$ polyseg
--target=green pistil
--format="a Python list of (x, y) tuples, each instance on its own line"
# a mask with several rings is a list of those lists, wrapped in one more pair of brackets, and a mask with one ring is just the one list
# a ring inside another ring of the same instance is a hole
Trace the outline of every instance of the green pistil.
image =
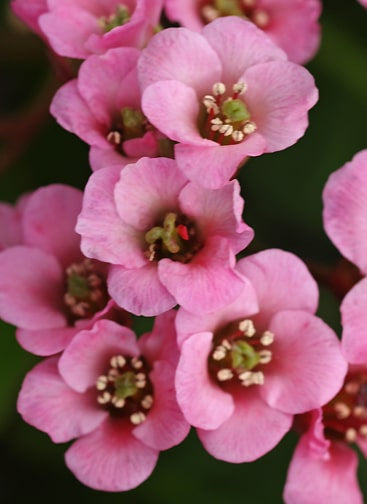
[(250, 119), (250, 114), (245, 104), (242, 100), (238, 99), (231, 99), (225, 101), (221, 106), (221, 112), (232, 124), (241, 122), (246, 121)]
[(99, 19), (99, 23), (104, 33), (106, 33), (119, 26), (122, 26), (130, 20), (130, 14), (128, 9), (125, 5), (121, 4), (116, 7), (116, 11), (108, 17), (102, 17)]
[(124, 140), (135, 138), (140, 138), (145, 134), (146, 120), (145, 116), (139, 111), (129, 107), (126, 107), (121, 110), (121, 114), (123, 130), (123, 134)]
[(90, 290), (87, 278), (76, 274), (71, 274), (67, 279), (67, 290), (69, 294), (76, 298), (81, 299), (87, 299), (90, 294)]
[(182, 240), (179, 235), (177, 229), (176, 223), (177, 219), (177, 215), (171, 212), (166, 215), (163, 223), (163, 227), (158, 226), (154, 227), (145, 234), (145, 239), (148, 244), (153, 244), (160, 240), (163, 248), (170, 253), (175, 254), (179, 252), (183, 245)]
[(131, 371), (128, 371), (116, 377), (114, 384), (115, 388), (115, 395), (120, 399), (126, 399), (127, 397), (131, 397), (135, 395), (138, 390), (136, 386), (136, 379), (135, 373)]
[(237, 340), (234, 344), (231, 351), (232, 365), (233, 369), (241, 369), (252, 370), (260, 361), (260, 356), (258, 352), (253, 348), (253, 346), (242, 340)]
[(229, 15), (241, 16), (243, 15), (243, 11), (239, 5), (237, 0), (215, 0), (214, 3), (214, 7), (219, 11), (222, 16), (231, 16)]

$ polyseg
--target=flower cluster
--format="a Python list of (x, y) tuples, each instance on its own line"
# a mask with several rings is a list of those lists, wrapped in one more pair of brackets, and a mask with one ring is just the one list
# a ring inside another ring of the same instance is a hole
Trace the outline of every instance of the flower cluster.
[[(15, 205), (0, 204), (0, 318), (16, 326), (17, 341), (24, 349), (43, 358), (25, 378), (18, 398), (18, 410), (26, 422), (47, 433), (55, 443), (75, 440), (65, 453), (66, 465), (80, 481), (91, 488), (108, 491), (128, 491), (147, 479), (156, 465), (159, 453), (181, 443), (193, 425), (205, 449), (215, 458), (234, 463), (251, 462), (273, 449), (293, 425), (301, 425), (302, 436), (290, 467), (285, 492), (286, 504), (311, 503), (319, 501), (361, 502), (355, 476), (356, 456), (346, 444), (355, 442), (367, 452), (367, 348), (364, 343), (366, 279), (362, 279), (347, 295), (342, 303), (343, 337), (341, 345), (334, 331), (316, 315), (319, 288), (304, 263), (292, 253), (273, 248), (238, 258), (254, 238), (254, 230), (244, 221), (244, 201), (236, 175), (249, 158), (286, 149), (303, 137), (308, 125), (308, 113), (319, 98), (312, 74), (301, 65), (315, 55), (319, 42), (320, 0), (214, 0), (210, 1), (138, 0), (13, 0), (13, 9), (60, 58), (81, 59), (78, 69), (54, 96), (49, 110), (58, 123), (90, 146), (89, 157), (92, 173), (84, 191), (56, 183), (24, 195)], [(365, 251), (367, 156), (365, 151), (331, 177), (325, 189), (325, 229), (342, 253), (367, 275)], [(152, 330), (138, 338), (133, 330), (137, 316), (155, 317)], [(167, 18), (182, 27), (167, 26)]]

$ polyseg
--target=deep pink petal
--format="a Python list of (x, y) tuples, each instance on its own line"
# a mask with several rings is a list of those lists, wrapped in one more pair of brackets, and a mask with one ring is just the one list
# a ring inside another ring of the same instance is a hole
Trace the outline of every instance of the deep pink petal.
[(66, 320), (63, 310), (64, 279), (62, 270), (59, 263), (54, 256), (35, 248), (23, 246), (15, 246), (0, 252), (0, 316), (3, 320), (26, 329), (44, 329), (56, 327), (62, 327), (66, 325)]
[(58, 373), (57, 363), (58, 359), (54, 357), (42, 361), (27, 374), (22, 386), (18, 399), (17, 406), (18, 411), (26, 422), (49, 435), (54, 442), (65, 442), (93, 431), (106, 418), (107, 412), (99, 408), (95, 398), (90, 394), (78, 394), (66, 385)]
[(152, 330), (150, 333), (146, 333), (139, 337), (138, 344), (142, 354), (151, 364), (157, 360), (163, 360), (176, 367), (179, 356), (175, 326), (175, 320), (177, 312), (178, 311), (172, 310), (157, 316), (154, 321), (154, 325)]
[(315, 313), (318, 305), (318, 286), (305, 265), (298, 257), (291, 253), (278, 249), (268, 249), (240, 260), (237, 264), (237, 268), (240, 273), (251, 281), (256, 291), (258, 297), (260, 309), (259, 322), (263, 329), (267, 329), (267, 325), (271, 317), (278, 311), (291, 309), (302, 310), (311, 313)]
[(61, 356), (59, 363), (60, 374), (68, 385), (77, 392), (84, 392), (90, 387), (94, 386), (98, 377), (106, 373), (110, 367), (109, 362), (112, 356), (119, 354), (133, 356), (139, 356), (139, 349), (136, 342), (135, 334), (129, 329), (110, 320), (101, 320), (96, 322), (92, 329), (80, 331), (74, 338)]
[(216, 429), (232, 416), (234, 409), (234, 404), (232, 395), (222, 390), (211, 378), (208, 371), (208, 358), (212, 348), (212, 342), (213, 334), (208, 332), (203, 332), (195, 334), (183, 343), (180, 360), (177, 369), (175, 382), (178, 402), (184, 414), (186, 419), (191, 425), (207, 429)]
[(123, 146), (124, 151), (126, 155), (130, 158), (131, 163), (137, 160), (141, 157), (158, 157), (158, 151), (159, 145), (154, 132), (148, 131), (144, 136), (139, 138), (135, 138), (128, 140), (124, 141)]
[(149, 375), (154, 387), (154, 401), (152, 409), (148, 413), (146, 420), (133, 429), (133, 435), (146, 445), (157, 450), (165, 450), (179, 444), (185, 439), (189, 432), (190, 426), (184, 418), (182, 413), (177, 403), (174, 381), (175, 368), (166, 362), (160, 361), (154, 364), (153, 370)]
[(157, 265), (154, 263), (150, 263), (138, 269), (127, 269), (116, 266), (111, 268), (108, 280), (108, 289), (110, 295), (120, 307), (136, 315), (151, 316), (158, 315), (174, 307), (178, 303), (175, 299), (162, 284), (158, 276)]
[(367, 274), (367, 259), (366, 255), (367, 243), (367, 150), (363, 150), (354, 156), (351, 162), (347, 163), (341, 168), (330, 175), (323, 192), (323, 201), (324, 205), (323, 216), (325, 230), (328, 236), (341, 253), (360, 268), (363, 273)]
[(218, 428), (214, 430), (208, 430), (198, 429), (198, 435), (206, 450), (217, 459), (233, 463), (250, 462), (262, 456), (275, 447), (291, 427), (293, 418), (292, 416), (269, 407), (258, 395), (254, 390), (239, 391), (235, 399), (235, 409), (231, 417)]
[(36, 247), (55, 256), (63, 266), (67, 267), (74, 262), (81, 260), (82, 256), (80, 249), (80, 238), (74, 230), (78, 214), (81, 210), (83, 193), (79, 190), (69, 186), (58, 184), (54, 184), (36, 190), (28, 199), (26, 210), (23, 216), (23, 223), (24, 243), (28, 245)]
[(159, 452), (143, 444), (132, 435), (130, 426), (120, 421), (105, 421), (98, 429), (76, 441), (68, 450), (65, 455), (66, 465), (82, 483), (94, 489), (113, 492), (129, 490), (136, 487), (150, 476), (156, 464)]
[(364, 278), (350, 290), (343, 300), (340, 308), (342, 316), (343, 333), (342, 334), (342, 348), (348, 362), (355, 364), (365, 364), (367, 361), (367, 335), (366, 331), (367, 323), (367, 312), (366, 308), (367, 296), (367, 278)]
[(127, 158), (121, 154), (111, 145), (106, 148), (99, 148), (95, 146), (92, 146), (89, 152), (89, 160), (92, 170), (96, 171), (100, 169), (116, 165), (120, 166), (120, 170), (127, 164), (134, 162), (134, 160)]
[(167, 158), (142, 158), (137, 163), (126, 166), (122, 172), (120, 178), (115, 187), (114, 195), (116, 207), (120, 218), (127, 224), (145, 232), (157, 224), (157, 218), (161, 218), (164, 213), (178, 210), (178, 196), (181, 190), (187, 182), (187, 180), (177, 167), (175, 161)]
[(30, 0), (13, 0), (11, 3), (11, 7), (14, 13), (25, 23), (33, 30), (39, 35), (42, 36), (42, 33), (38, 24), (38, 20), (39, 16), (47, 11), (47, 0), (32, 0), (30, 3)]
[(206, 242), (205, 246), (194, 258), (190, 263), (185, 264), (167, 259), (161, 259), (158, 264), (158, 274), (162, 283), (182, 307), (194, 313), (202, 313), (211, 312), (221, 308), (235, 299), (241, 292), (243, 288), (243, 280), (234, 270), (234, 257), (227, 240), (220, 237), (209, 237)]
[(22, 239), (21, 217), (20, 213), (16, 207), (9, 204), (4, 203), (0, 203), (0, 251), (4, 249), (21, 243)]
[(342, 386), (347, 369), (347, 363), (341, 354), (340, 343), (335, 334), (321, 319), (305, 312), (294, 310), (280, 312), (272, 318), (269, 328), (275, 336), (274, 342), (271, 347), (273, 354), (273, 361), (264, 367), (265, 383), (261, 388), (261, 395), (270, 406), (291, 414), (303, 413), (312, 409), (317, 408), (325, 404), (333, 398)]
[(73, 327), (62, 327), (60, 328), (54, 328), (38, 330), (20, 329), (22, 328), (17, 329), (16, 335), (18, 343), (27, 351), (40, 356), (50, 356), (58, 353), (65, 349), (72, 339), (79, 331), (80, 329)]
[(156, 34), (142, 53), (138, 65), (139, 78), (143, 89), (155, 82), (167, 80), (174, 80), (179, 81), (194, 89), (199, 97), (211, 92), (213, 84), (221, 80), (222, 65), (217, 55), (207, 42), (204, 37), (185, 28), (168, 28)]

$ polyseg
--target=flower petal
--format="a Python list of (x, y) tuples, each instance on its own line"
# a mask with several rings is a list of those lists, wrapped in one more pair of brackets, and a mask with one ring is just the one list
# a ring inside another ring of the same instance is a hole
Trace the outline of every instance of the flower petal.
[(367, 361), (367, 333), (366, 335), (367, 319), (366, 305), (367, 301), (367, 278), (364, 278), (353, 287), (344, 298), (340, 308), (342, 316), (342, 324), (343, 328), (342, 339), (342, 348), (348, 362), (355, 364), (365, 364)]

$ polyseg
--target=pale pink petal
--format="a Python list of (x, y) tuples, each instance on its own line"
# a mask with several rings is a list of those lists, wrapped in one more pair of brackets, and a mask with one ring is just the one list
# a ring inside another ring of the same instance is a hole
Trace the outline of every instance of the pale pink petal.
[(13, 0), (11, 3), (11, 7), (14, 13), (25, 23), (33, 30), (39, 35), (42, 36), (42, 33), (38, 24), (38, 20), (39, 16), (47, 11), (47, 0)]
[(239, 81), (245, 70), (256, 64), (269, 62), (287, 60), (286, 54), (266, 36), (262, 30), (258, 29), (255, 25), (248, 21), (243, 20), (238, 17), (231, 16), (224, 18), (220, 18), (204, 27), (203, 34), (204, 36), (220, 58), (223, 67), (222, 80), (227, 84), (232, 85)]
[(198, 435), (206, 450), (217, 459), (233, 463), (249, 462), (257, 459), (275, 447), (283, 437), (291, 428), (293, 417), (270, 407), (259, 397), (256, 391), (248, 389), (239, 391), (235, 399), (235, 410), (230, 418), (215, 430), (208, 430), (198, 429)]
[(136, 161), (131, 159), (127, 158), (121, 154), (111, 145), (106, 148), (101, 148), (94, 146), (91, 147), (89, 153), (89, 160), (92, 170), (96, 171), (100, 169), (116, 165), (120, 167), (120, 171), (126, 164)]
[(120, 179), (116, 184), (114, 194), (115, 202), (118, 213), (123, 222), (135, 228), (143, 231), (147, 231), (152, 227), (157, 225), (157, 218), (162, 218), (165, 212), (178, 211), (178, 196), (181, 190), (187, 182), (187, 180), (177, 167), (175, 161), (167, 158), (142, 158), (137, 163), (126, 166), (121, 173)]
[(179, 355), (176, 338), (175, 321), (177, 311), (171, 310), (157, 316), (154, 321), (154, 325), (152, 330), (150, 333), (146, 333), (139, 337), (138, 344), (142, 354), (151, 364), (157, 360), (162, 360), (168, 362), (173, 366), (177, 366)]
[(298, 257), (291, 253), (278, 249), (268, 249), (240, 260), (237, 264), (237, 268), (240, 273), (251, 281), (256, 291), (258, 297), (261, 313), (259, 321), (265, 331), (270, 319), (277, 311), (291, 309), (302, 310), (311, 313), (315, 313), (318, 305), (318, 286), (305, 265)]
[(136, 315), (151, 316), (158, 315), (174, 307), (178, 303), (175, 299), (162, 284), (158, 276), (157, 263), (150, 263), (138, 269), (127, 269), (117, 266), (112, 267), (108, 279), (108, 289), (110, 295), (120, 307)]
[(106, 373), (110, 367), (109, 362), (112, 356), (119, 354), (133, 356), (139, 356), (139, 349), (136, 342), (135, 334), (128, 328), (121, 326), (110, 320), (100, 320), (95, 323), (92, 329), (80, 331), (74, 338), (61, 356), (59, 363), (59, 370), (61, 375), (67, 384), (73, 389), (78, 392), (84, 392), (90, 387), (94, 386), (98, 377)]
[(243, 280), (234, 270), (234, 257), (231, 251), (227, 240), (219, 237), (212, 237), (207, 239), (205, 246), (194, 258), (190, 263), (185, 264), (167, 259), (161, 259), (158, 264), (159, 279), (180, 305), (187, 310), (196, 313), (204, 313), (214, 311), (233, 301), (241, 292), (243, 288)]
[(129, 490), (136, 487), (150, 476), (156, 464), (159, 452), (143, 444), (132, 435), (131, 428), (126, 422), (109, 420), (103, 423), (98, 429), (76, 441), (68, 450), (65, 455), (66, 465), (82, 483), (94, 489), (115, 492)]
[(123, 148), (125, 153), (130, 159), (130, 163), (134, 162), (135, 158), (137, 160), (142, 157), (157, 157), (158, 155), (159, 144), (154, 133), (149, 130), (143, 137), (130, 139), (123, 142)]
[(342, 339), (342, 348), (348, 362), (355, 364), (365, 364), (367, 361), (367, 334), (366, 330), (367, 324), (367, 312), (366, 308), (367, 298), (367, 278), (364, 278), (353, 287), (344, 298), (340, 308), (342, 316), (342, 324), (343, 328)]
[(203, 236), (212, 236), (217, 235), (228, 239), (234, 253), (238, 253), (242, 250), (250, 243), (253, 238), (254, 234), (253, 230), (242, 221), (242, 217), (244, 202), (240, 195), (240, 186), (238, 181), (231, 181), (222, 188), (215, 190), (207, 190), (195, 184), (190, 183), (185, 186), (179, 195), (180, 207), (183, 213), (194, 220), (196, 225)]
[(323, 201), (324, 205), (323, 216), (325, 230), (328, 236), (341, 253), (360, 268), (363, 273), (367, 274), (367, 258), (366, 254), (367, 246), (367, 150), (363, 150), (354, 156), (351, 162), (347, 163), (341, 168), (330, 175), (323, 192)]
[(106, 139), (107, 129), (106, 125), (102, 124), (96, 117), (93, 110), (88, 105), (79, 93), (77, 79), (74, 79), (63, 85), (56, 93), (52, 101), (50, 108), (50, 112), (61, 126), (68, 131), (75, 134), (84, 141), (90, 145), (98, 146), (100, 148), (108, 148), (109, 144)]
[(342, 443), (333, 442), (331, 445), (329, 458), (322, 458), (315, 456), (309, 448), (307, 436), (303, 436), (300, 441), (293, 456), (288, 472), (284, 495), (285, 504), (313, 504), (317, 503), (350, 504), (363, 504), (363, 498), (358, 484), (357, 473), (358, 457), (351, 448)]
[(24, 246), (15, 246), (0, 252), (0, 318), (15, 325), (29, 329), (46, 329), (52, 327), (62, 327), (66, 325), (66, 320), (63, 310), (63, 302), (64, 286), (63, 271), (55, 257), (41, 250)]
[(81, 329), (74, 327), (62, 327), (60, 328), (54, 328), (38, 330), (32, 330), (19, 328), (16, 332), (17, 341), (27, 351), (40, 356), (48, 356), (56, 354), (64, 350), (73, 338)]
[(26, 210), (23, 216), (23, 223), (24, 243), (41, 249), (53, 255), (66, 267), (75, 262), (81, 260), (82, 256), (80, 249), (80, 238), (74, 230), (78, 214), (81, 210), (83, 193), (79, 190), (69, 186), (58, 184), (54, 184), (36, 190), (28, 199)]
[(58, 372), (57, 363), (58, 359), (54, 357), (42, 361), (27, 374), (24, 381), (18, 398), (17, 407), (18, 411), (26, 422), (49, 435), (55, 443), (65, 442), (93, 431), (106, 417), (109, 413), (98, 407), (95, 397), (91, 394), (79, 394), (69, 388), (63, 381)]
[(22, 240), (21, 217), (20, 213), (16, 207), (6, 203), (0, 203), (0, 251), (6, 248), (16, 245), (20, 244)]
[(182, 413), (177, 403), (174, 382), (174, 378), (175, 368), (163, 361), (159, 361), (154, 364), (153, 370), (149, 375), (154, 387), (154, 401), (152, 409), (148, 413), (146, 420), (133, 429), (133, 435), (146, 445), (157, 450), (165, 450), (179, 444), (185, 439), (189, 432), (190, 426), (184, 418)]
[(199, 13), (199, 6), (197, 0), (180, 0), (178, 3), (177, 0), (165, 0), (165, 10), (168, 18), (172, 21), (178, 22), (183, 26), (191, 30), (200, 32), (203, 28), (204, 24), (201, 19)]
[(203, 146), (178, 143), (175, 147), (175, 158), (179, 167), (190, 180), (209, 189), (216, 189), (225, 185), (245, 161), (247, 156), (256, 156), (262, 154), (266, 148), (266, 144), (264, 138), (258, 133), (253, 133), (243, 141), (235, 145), (223, 146), (218, 144), (213, 146)]
[(221, 80), (222, 65), (217, 55), (207, 42), (204, 37), (185, 28), (168, 28), (155, 35), (148, 45), (143, 51), (138, 64), (139, 79), (143, 89), (155, 82), (167, 80), (174, 80), (179, 81), (195, 89), (198, 96), (201, 97), (211, 92), (213, 84)]
[(248, 87), (245, 95), (245, 99), (251, 114), (251, 120), (257, 124), (257, 131), (266, 139), (266, 152), (272, 152), (284, 149), (292, 145), (303, 136), (308, 125), (308, 110), (314, 106), (318, 99), (318, 93), (313, 77), (305, 68), (290, 62), (277, 61), (253, 66), (244, 73), (243, 78)]
[(325, 404), (333, 398), (342, 386), (347, 370), (347, 363), (341, 354), (340, 343), (332, 329), (320, 319), (308, 313), (294, 310), (280, 312), (271, 319), (269, 329), (275, 336), (274, 342), (271, 347), (273, 359), (264, 369), (265, 383), (261, 388), (260, 392), (265, 401), (272, 407), (288, 413), (295, 414), (302, 413), (321, 406)]
[(231, 417), (234, 410), (234, 404), (232, 395), (222, 390), (211, 378), (208, 371), (208, 358), (212, 348), (212, 342), (213, 334), (209, 332), (203, 332), (195, 334), (183, 343), (180, 360), (177, 369), (175, 383), (176, 387), (177, 399), (186, 419), (191, 425), (207, 429), (216, 429)]
[(127, 225), (120, 219), (114, 203), (113, 192), (120, 175), (121, 167), (115, 165), (94, 172), (87, 183), (84, 194), (83, 207), (77, 222), (76, 231), (82, 236), (81, 243), (81, 249), (85, 256), (114, 264), (125, 264), (130, 267), (140, 267), (145, 265), (147, 261), (143, 254), (143, 248), (141, 243), (143, 236), (132, 227)]

